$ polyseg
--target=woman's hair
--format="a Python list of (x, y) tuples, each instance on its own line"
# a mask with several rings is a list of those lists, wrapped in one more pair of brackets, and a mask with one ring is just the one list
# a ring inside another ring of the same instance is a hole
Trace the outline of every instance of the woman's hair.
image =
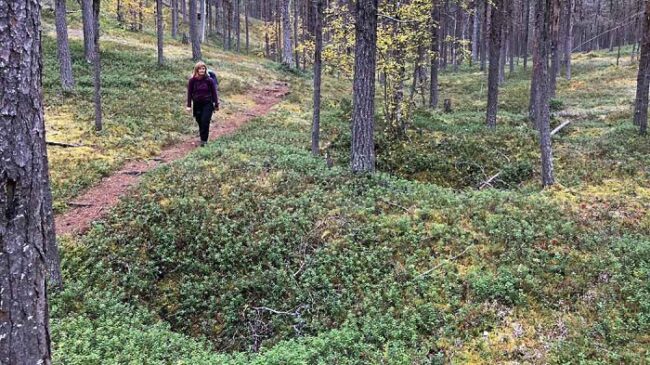
[(201, 61), (198, 61), (194, 67), (192, 76), (196, 78), (200, 77), (199, 76), (199, 72), (198, 74), (199, 69), (203, 67), (203, 69), (204, 67), (206, 72), (204, 76), (207, 76), (207, 67), (205, 63)]

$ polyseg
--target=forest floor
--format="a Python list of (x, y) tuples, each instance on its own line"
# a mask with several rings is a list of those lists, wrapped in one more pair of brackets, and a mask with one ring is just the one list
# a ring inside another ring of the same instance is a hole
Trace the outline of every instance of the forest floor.
[[(559, 80), (557, 97), (553, 101), (553, 128), (568, 120), (572, 122), (553, 138), (557, 185), (540, 189), (538, 136), (526, 120), (530, 75), (518, 65), (501, 89), (497, 130), (485, 131), (485, 73), (463, 66), (458, 73), (443, 71), (440, 78), (441, 97), (452, 99), (453, 113), (421, 108), (415, 113), (405, 139), (394, 138), (378, 110), (376, 141), (379, 172), (366, 177), (348, 172), (350, 138), (351, 86), (348, 80), (323, 77), (322, 141), (335, 165), (330, 168), (323, 157), (313, 157), (309, 149), (312, 110), (310, 74), (287, 72), (269, 60), (222, 51), (207, 43), (204, 50), (208, 61), (218, 66), (224, 100), (218, 120), (242, 118), (256, 105), (250, 95), (267, 86), (287, 83), (289, 93), (270, 110), (202, 149), (187, 145), (188, 155), (148, 171), (128, 164), (154, 160), (196, 132), (195, 122), (183, 110), (185, 76), (192, 67), (188, 46), (170, 39), (170, 60), (164, 67), (155, 67), (155, 34), (119, 30), (107, 20), (103, 45), (105, 130), (97, 134), (92, 127), (92, 81), (77, 38), (72, 43), (77, 90), (71, 95), (60, 93), (55, 41), (49, 36), (44, 39), (46, 121), (50, 140), (84, 145), (78, 148), (49, 147), (55, 205), (58, 215), (74, 208), (68, 203), (87, 203), (81, 196), (107, 176), (137, 177), (139, 182), (82, 235), (60, 235), (64, 289), (50, 294), (53, 362), (65, 364), (221, 364), (225, 365), (382, 364), (563, 364), (650, 363), (650, 142), (630, 123), (636, 66), (625, 49), (620, 64), (606, 51), (576, 54), (573, 81)], [(502, 170), (500, 177), (481, 190), (482, 182)]]
[[(114, 207), (129, 189), (140, 181), (140, 176), (162, 165), (184, 157), (199, 144), (197, 136), (186, 138), (180, 142), (167, 147), (158, 155), (147, 160), (133, 161), (126, 164), (118, 171), (102, 179), (100, 183), (94, 186), (68, 204), (75, 208), (55, 216), (57, 235), (63, 235), (71, 233), (81, 234), (90, 228), (90, 224), (101, 217)], [(234, 132), (245, 123), (254, 118), (265, 115), (288, 94), (288, 88), (286, 84), (277, 84), (260, 89), (253, 89), (246, 95), (256, 103), (252, 108), (224, 119), (214, 122), (214, 117), (210, 129), (210, 141)]]

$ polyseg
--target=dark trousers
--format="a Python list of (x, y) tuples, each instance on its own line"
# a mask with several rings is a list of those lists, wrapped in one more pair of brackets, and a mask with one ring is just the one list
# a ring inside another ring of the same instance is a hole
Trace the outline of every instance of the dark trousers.
[(199, 126), (200, 136), (201, 141), (205, 142), (208, 141), (210, 124), (212, 115), (214, 110), (214, 105), (210, 102), (206, 103), (194, 103), (193, 114)]

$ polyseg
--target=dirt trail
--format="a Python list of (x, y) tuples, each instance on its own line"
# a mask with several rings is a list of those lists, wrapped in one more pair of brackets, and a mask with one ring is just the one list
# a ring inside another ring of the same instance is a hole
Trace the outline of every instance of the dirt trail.
[[(55, 217), (57, 235), (74, 234), (81, 234), (88, 230), (92, 222), (99, 219), (118, 203), (119, 199), (127, 193), (128, 189), (136, 185), (140, 180), (141, 175), (155, 168), (183, 157), (198, 146), (198, 135), (196, 136), (188, 137), (182, 141), (163, 150), (161, 154), (148, 160), (141, 160), (128, 163), (119, 170), (106, 178), (70, 203), (74, 208)], [(217, 122), (211, 125), (210, 140), (232, 133), (244, 124), (253, 118), (267, 114), (273, 106), (278, 104), (289, 91), (287, 84), (277, 83), (268, 87), (253, 90), (247, 95), (256, 103), (253, 107), (243, 112), (229, 117), (221, 121), (217, 111)]]

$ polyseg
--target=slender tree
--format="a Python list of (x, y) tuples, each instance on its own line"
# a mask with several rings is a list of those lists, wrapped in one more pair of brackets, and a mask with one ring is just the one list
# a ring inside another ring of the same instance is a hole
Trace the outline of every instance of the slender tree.
[(46, 148), (42, 98), (42, 71), (40, 2), (36, 0), (0, 0), (0, 24), (12, 26), (0, 26), (0, 54), (3, 60), (0, 82), (3, 104), (0, 116), (0, 202), (0, 280), (0, 363), (13, 365), (52, 364), (46, 277), (49, 270), (50, 285), (61, 285), (58, 254), (55, 240), (54, 225)]
[(430, 71), (430, 83), (429, 108), (437, 108), (439, 101), (439, 88), (438, 81), (439, 65), (440, 43), (439, 35), (440, 21), (440, 7), (437, 1), (432, 2), (432, 12), (431, 19), (432, 17), (431, 27), (431, 40)]
[(244, 4), (245, 22), (245, 45), (246, 53), (250, 52), (249, 51), (250, 46), (249, 27), (249, 0), (244, 0)]
[(641, 135), (647, 134), (648, 103), (650, 80), (650, 0), (645, 0), (645, 9), (643, 19), (641, 40), (639, 66), (637, 78), (637, 84), (634, 119), (634, 124), (639, 126)]
[(282, 35), (283, 37), (282, 42), (283, 46), (282, 51), (282, 64), (288, 67), (293, 67), (294, 62), (293, 57), (293, 47), (291, 37), (291, 31), (292, 33), (290, 18), (290, 12), (289, 14), (291, 0), (282, 0), (281, 5)]
[(355, 28), (355, 60), (353, 90), (352, 144), (351, 149), (351, 170), (356, 173), (375, 171), (374, 128), (374, 110), (376, 59), (378, 0), (357, 0), (355, 10), (356, 21)]
[(189, 0), (189, 30), (192, 46), (192, 56), (194, 61), (199, 61), (202, 57), (201, 50), (200, 37), (198, 33), (197, 24), (197, 17), (196, 0)]
[(523, 55), (523, 67), (525, 71), (527, 68), (528, 57), (529, 41), (529, 35), (530, 31), (529, 27), (530, 21), (530, 0), (525, 0), (524, 13), (524, 32)]
[(566, 7), (565, 18), (565, 25), (566, 29), (565, 32), (564, 57), (565, 77), (567, 80), (571, 80), (571, 60), (573, 44), (573, 16), (575, 9), (575, 0), (565, 0)]
[(488, 83), (488, 100), (486, 118), (486, 123), (489, 128), (496, 128), (496, 121), (498, 105), (498, 94), (500, 63), (500, 58), (504, 17), (504, 13), (506, 9), (506, 0), (494, 0), (492, 10), (490, 28), (489, 66)]
[(313, 100), (314, 106), (312, 130), (311, 151), (314, 156), (319, 155), (320, 125), (321, 85), (322, 56), (321, 58), (323, 43), (323, 26), (322, 22), (323, 14), (323, 0), (315, 0), (314, 4), (315, 6), (315, 41), (314, 64), (314, 89)]
[(82, 20), (83, 37), (84, 47), (84, 55), (88, 63), (92, 63), (92, 56), (91, 54), (92, 44), (94, 41), (94, 26), (92, 21), (93, 17), (92, 0), (81, 0)]
[(546, 187), (554, 184), (554, 178), (552, 154), (550, 127), (550, 84), (548, 68), (548, 49), (550, 44), (551, 22), (551, 14), (554, 0), (537, 0), (535, 10), (535, 30), (533, 60), (533, 78), (531, 88), (536, 88), (536, 99), (531, 101), (536, 103), (535, 111), (535, 123), (539, 129), (542, 171), (542, 184)]
[(206, 17), (207, 13), (206, 0), (199, 0), (200, 2), (200, 10), (199, 8), (200, 14), (200, 43), (204, 43), (205, 42), (206, 34)]
[(63, 91), (66, 92), (72, 91), (74, 87), (74, 82), (71, 63), (71, 57), (69, 47), (66, 19), (66, 0), (55, 0), (55, 17), (57, 38), (58, 54), (57, 52), (60, 68), (60, 77)]
[(156, 0), (157, 30), (157, 59), (158, 65), (162, 66), (164, 62), (163, 51), (163, 5), (162, 0)]
[(179, 16), (178, 1), (180, 0), (171, 0), (171, 14), (172, 22), (171, 27), (172, 25), (171, 36), (174, 38), (176, 38), (178, 34), (178, 20)]

